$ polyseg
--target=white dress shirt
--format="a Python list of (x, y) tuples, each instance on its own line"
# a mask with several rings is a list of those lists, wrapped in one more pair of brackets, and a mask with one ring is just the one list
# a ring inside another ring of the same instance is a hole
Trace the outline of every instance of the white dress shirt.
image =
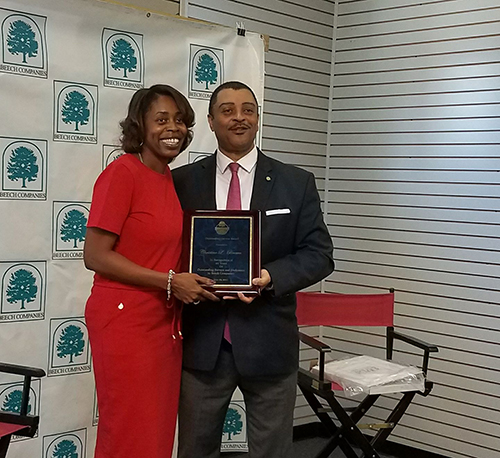
[[(238, 170), (238, 175), (240, 183), (241, 197), (241, 210), (249, 210), (252, 195), (257, 159), (258, 155), (256, 146), (237, 162), (240, 166)], [(228, 166), (233, 161), (222, 153), (217, 148), (216, 157), (216, 204), (218, 210), (226, 210), (228, 192), (231, 179), (231, 171)]]

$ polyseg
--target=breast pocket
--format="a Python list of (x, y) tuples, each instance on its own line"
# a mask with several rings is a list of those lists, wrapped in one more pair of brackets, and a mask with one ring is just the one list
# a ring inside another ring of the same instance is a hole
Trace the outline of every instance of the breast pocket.
[(275, 209), (270, 209), (265, 211), (265, 215), (266, 217), (270, 217), (280, 215), (287, 215), (291, 214), (291, 212), (290, 208), (277, 208)]

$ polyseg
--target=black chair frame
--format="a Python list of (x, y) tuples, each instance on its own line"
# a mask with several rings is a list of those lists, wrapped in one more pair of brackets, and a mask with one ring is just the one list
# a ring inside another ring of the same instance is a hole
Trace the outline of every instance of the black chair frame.
[(0, 423), (4, 423), (25, 426), (25, 427), (11, 434), (0, 437), (0, 458), (5, 458), (7, 453), (12, 435), (27, 437), (34, 437), (38, 428), (39, 420), (39, 416), (28, 414), (29, 399), (31, 387), (31, 382), (33, 377), (40, 378), (46, 375), (43, 369), (4, 363), (0, 363), (0, 373), (12, 374), (24, 377), (20, 412), (10, 412), (0, 411)]
[[(363, 451), (362, 458), (381, 458), (377, 452), (401, 419), (414, 398), (416, 394), (427, 396), (433, 388), (433, 383), (426, 379), (424, 392), (416, 391), (403, 392), (401, 398), (383, 424), (359, 425), (358, 423), (375, 403), (381, 395), (377, 394), (368, 395), (352, 410), (344, 408), (339, 401), (331, 387), (331, 382), (325, 379), (324, 375), (325, 355), (331, 351), (330, 346), (312, 337), (300, 332), (300, 340), (305, 344), (319, 351), (319, 371), (318, 375), (299, 367), (298, 382), (300, 390), (318, 418), (326, 429), (331, 438), (315, 458), (328, 458), (338, 445), (347, 458), (359, 458), (352, 445), (359, 447)], [(437, 346), (429, 344), (423, 341), (401, 333), (394, 330), (394, 327), (386, 327), (386, 359), (392, 360), (395, 340), (401, 341), (423, 350), (422, 371), (427, 375), (430, 353), (438, 352)], [(366, 436), (360, 430), (364, 427), (379, 431), (372, 437)], [(340, 427), (336, 425), (329, 413), (330, 409), (340, 423)], [(330, 408), (325, 409), (319, 398), (326, 400)]]

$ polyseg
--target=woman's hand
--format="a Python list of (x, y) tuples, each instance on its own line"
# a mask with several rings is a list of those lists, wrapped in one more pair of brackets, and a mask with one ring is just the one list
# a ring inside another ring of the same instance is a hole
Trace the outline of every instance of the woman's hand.
[(205, 277), (190, 273), (177, 273), (173, 275), (171, 282), (171, 289), (176, 298), (185, 303), (204, 301), (208, 300), (215, 301), (219, 301), (218, 297), (203, 288), (206, 286), (210, 286), (214, 284), (214, 281)]

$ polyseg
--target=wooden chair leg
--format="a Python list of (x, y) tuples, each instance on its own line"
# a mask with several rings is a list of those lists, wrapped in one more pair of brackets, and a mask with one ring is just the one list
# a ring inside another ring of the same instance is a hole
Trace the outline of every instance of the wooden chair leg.
[(403, 396), (398, 403), (386, 420), (386, 423), (391, 423), (394, 425), (393, 428), (389, 428), (380, 430), (373, 438), (371, 442), (374, 447), (380, 447), (385, 441), (399, 422), (402, 417), (411, 403), (416, 393), (417, 392), (406, 392)]
[(341, 432), (351, 441), (351, 443), (360, 448), (366, 457), (373, 458), (380, 458), (380, 456), (370, 443), (361, 432), (350, 416), (348, 414), (341, 405), (333, 393), (330, 393), (324, 397), (325, 399), (342, 425), (340, 428)]
[(7, 449), (8, 449), (11, 437), (11, 435), (10, 434), (0, 438), (0, 458), (6, 458)]
[(337, 446), (340, 446), (347, 458), (358, 458), (352, 448), (333, 421), (327, 412), (322, 411), (323, 407), (322, 405), (314, 394), (308, 390), (304, 388), (299, 384), (302, 393), (310, 406), (327, 431), (332, 435), (331, 439), (315, 457), (316, 458), (325, 458), (329, 457)]

